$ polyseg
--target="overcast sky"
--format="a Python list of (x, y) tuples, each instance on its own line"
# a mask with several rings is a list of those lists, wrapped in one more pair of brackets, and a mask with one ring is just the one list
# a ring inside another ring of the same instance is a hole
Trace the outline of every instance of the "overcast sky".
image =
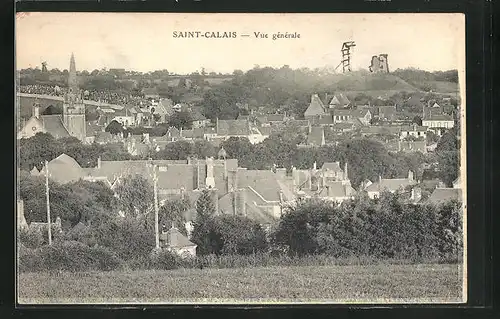
[[(231, 73), (235, 69), (248, 70), (256, 65), (276, 67), (287, 65), (293, 68), (307, 67), (312, 68), (329, 66), (334, 67), (340, 63), (341, 55), (340, 49), (344, 41), (355, 41), (357, 46), (353, 49), (352, 62), (353, 69), (368, 68), (371, 56), (387, 53), (390, 69), (413, 67), (431, 71), (463, 68), (465, 52), (465, 20), (462, 14), (200, 14), (158, 13), (31, 13), (16, 18), (16, 61), (18, 69), (40, 66), (42, 61), (47, 61), (48, 68), (68, 69), (71, 52), (75, 54), (77, 69), (123, 68), (142, 72), (163, 69), (179, 74), (188, 73), (204, 68), (208, 71)], [(190, 39), (173, 37), (173, 31), (203, 31), (236, 32), (239, 36), (234, 39)], [(301, 39), (254, 39), (253, 32), (273, 34), (278, 32), (299, 33)], [(249, 33), (252, 37), (239, 37)]]

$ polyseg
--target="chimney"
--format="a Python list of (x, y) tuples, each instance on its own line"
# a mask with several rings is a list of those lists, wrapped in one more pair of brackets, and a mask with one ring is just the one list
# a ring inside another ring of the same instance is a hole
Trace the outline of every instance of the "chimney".
[(37, 120), (40, 116), (40, 111), (39, 113), (40, 108), (38, 103), (34, 103), (33, 108), (33, 116), (37, 118)]
[(410, 169), (408, 172), (408, 179), (409, 181), (413, 181), (414, 179), (414, 174)]
[(213, 157), (207, 157), (206, 160), (206, 177), (205, 184), (207, 187), (211, 187), (213, 188), (215, 187), (214, 170), (213, 161)]
[(101, 169), (101, 156), (99, 156), (97, 160), (97, 168), (100, 169)]
[(381, 183), (382, 179), (381, 175), (379, 175), (379, 183)]
[(316, 172), (317, 168), (317, 163), (316, 160), (313, 164), (313, 170), (315, 170)]

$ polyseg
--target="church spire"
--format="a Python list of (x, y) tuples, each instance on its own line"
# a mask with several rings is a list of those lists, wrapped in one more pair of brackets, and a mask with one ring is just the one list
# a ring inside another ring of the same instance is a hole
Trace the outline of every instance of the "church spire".
[(76, 68), (74, 55), (72, 52), (70, 60), (69, 76), (68, 81), (68, 87), (74, 91), (75, 93), (78, 88), (77, 77), (76, 72)]

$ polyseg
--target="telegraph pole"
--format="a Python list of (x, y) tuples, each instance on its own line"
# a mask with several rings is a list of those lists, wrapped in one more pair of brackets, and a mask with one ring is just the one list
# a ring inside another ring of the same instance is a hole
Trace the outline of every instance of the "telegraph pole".
[(49, 189), (49, 175), (48, 166), (48, 162), (46, 159), (45, 163), (46, 173), (46, 199), (47, 217), (48, 233), (48, 245), (52, 245), (51, 228), (50, 209)]
[(158, 205), (157, 186), (157, 179), (158, 181), (156, 170), (157, 166), (155, 164), (153, 167), (154, 174), (153, 178), (154, 186), (154, 199), (155, 219), (155, 237), (156, 249), (160, 249), (159, 236), (159, 209)]

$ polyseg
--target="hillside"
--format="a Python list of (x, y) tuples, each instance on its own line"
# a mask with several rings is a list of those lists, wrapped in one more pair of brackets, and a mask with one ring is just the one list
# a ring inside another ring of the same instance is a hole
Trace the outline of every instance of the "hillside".
[(410, 92), (419, 91), (419, 90), (402, 79), (392, 74), (379, 74), (359, 72), (354, 72), (346, 74), (337, 74), (326, 76), (326, 80), (339, 91), (351, 91), (355, 92), (376, 91), (405, 91)]

